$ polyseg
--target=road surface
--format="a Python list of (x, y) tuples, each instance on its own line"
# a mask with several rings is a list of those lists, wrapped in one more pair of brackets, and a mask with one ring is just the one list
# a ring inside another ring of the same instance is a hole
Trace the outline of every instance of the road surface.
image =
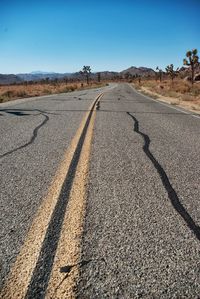
[(16, 101), (0, 105), (0, 123), (1, 143), (0, 147), (1, 181), (1, 228), (0, 232), (1, 256), (1, 274), (2, 298), (175, 298), (199, 298), (200, 288), (200, 117), (184, 110), (151, 99), (140, 94), (127, 84), (113, 84), (107, 87), (102, 88)]

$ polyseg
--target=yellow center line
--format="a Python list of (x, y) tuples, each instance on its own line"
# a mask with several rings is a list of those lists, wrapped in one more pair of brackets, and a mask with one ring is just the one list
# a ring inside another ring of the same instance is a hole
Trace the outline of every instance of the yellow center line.
[[(95, 117), (95, 109), (91, 116), (89, 124), (81, 152), (69, 198), (66, 214), (63, 221), (61, 233), (55, 257), (46, 297), (49, 298), (73, 298), (73, 290), (78, 272), (78, 268), (74, 266), (68, 278), (62, 284), (63, 274), (59, 269), (67, 264), (76, 264), (80, 258), (80, 240), (82, 231), (85, 205), (86, 186), (89, 160), (91, 143)], [(73, 139), (64, 156), (62, 163), (57, 171), (46, 196), (43, 200), (38, 210), (19, 254), (8, 276), (6, 283), (3, 288), (1, 294), (1, 298), (6, 299), (17, 299), (25, 298), (31, 279), (39, 257), (41, 248), (54, 210), (56, 206), (64, 182), (76, 150), (78, 144), (90, 114), (96, 102), (104, 95), (100, 94), (95, 100), (84, 117)], [(63, 287), (65, 286), (66, 290), (64, 296), (59, 297), (60, 292), (64, 292)]]
[[(79, 264), (81, 260), (81, 238), (83, 230), (84, 218), (85, 214), (87, 182), (89, 161), (92, 137), (95, 118), (96, 110), (92, 116), (83, 147), (76, 172), (76, 174), (70, 196), (67, 213), (66, 213), (62, 228), (61, 236), (59, 242), (50, 280), (45, 298), (76, 298), (76, 286), (79, 276)], [(67, 270), (69, 266), (73, 266), (68, 274), (64, 271), (65, 267)]]

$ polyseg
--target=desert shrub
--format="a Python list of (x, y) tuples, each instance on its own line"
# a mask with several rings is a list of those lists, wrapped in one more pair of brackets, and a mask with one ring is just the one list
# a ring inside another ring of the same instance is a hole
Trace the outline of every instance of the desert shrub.
[(17, 97), (23, 97), (27, 96), (27, 93), (24, 91), (17, 91), (16, 94)]
[(177, 98), (178, 96), (177, 92), (173, 90), (168, 90), (170, 91), (167, 91), (165, 95), (170, 97), (174, 97)]
[(186, 94), (188, 95), (185, 94), (181, 96), (181, 100), (184, 101), (193, 101), (194, 100), (193, 96)]
[(62, 89), (58, 92), (62, 93), (66, 93), (70, 91), (71, 89), (68, 87), (66, 87)]
[(58, 82), (52, 81), (50, 83), (51, 86), (58, 86)]
[(158, 84), (156, 82), (150, 81), (145, 81), (145, 84), (144, 84), (146, 87), (155, 88), (155, 86)]
[(187, 84), (183, 82), (179, 82), (174, 86), (174, 90), (177, 92), (179, 92), (184, 94), (185, 93), (190, 92), (191, 87)]
[(45, 94), (52, 94), (52, 91), (49, 89), (44, 89), (43, 92)]
[(69, 91), (74, 91), (75, 89), (76, 88), (72, 85), (71, 85), (69, 86), (68, 87)]
[(195, 96), (196, 96), (200, 95), (200, 87), (196, 86), (193, 86), (193, 88), (191, 88), (190, 93)]
[(3, 92), (1, 96), (5, 98), (9, 98), (13, 96), (14, 96), (14, 92), (9, 90), (7, 91), (4, 92), (4, 94)]

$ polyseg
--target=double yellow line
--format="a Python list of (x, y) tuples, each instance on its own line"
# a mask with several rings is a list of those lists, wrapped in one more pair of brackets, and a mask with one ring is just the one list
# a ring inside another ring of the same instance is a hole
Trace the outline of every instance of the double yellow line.
[(1, 292), (1, 298), (5, 299), (38, 298), (75, 298), (75, 288), (77, 280), (79, 276), (79, 269), (81, 254), (81, 238), (85, 213), (86, 197), (86, 188), (88, 175), (91, 144), (96, 113), (95, 106), (104, 94), (100, 94), (94, 101), (89, 110), (84, 117), (69, 147), (64, 155), (64, 158), (52, 182), (47, 195), (43, 200), (35, 217), (19, 254), (10, 272), (7, 280)]

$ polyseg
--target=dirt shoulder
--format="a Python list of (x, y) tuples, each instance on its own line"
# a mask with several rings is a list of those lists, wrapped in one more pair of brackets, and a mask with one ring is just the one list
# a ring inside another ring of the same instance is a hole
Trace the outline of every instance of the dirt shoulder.
[(140, 92), (153, 98), (173, 105), (178, 106), (195, 113), (200, 114), (200, 83), (195, 83), (193, 87), (189, 83), (179, 80), (175, 81), (172, 86), (171, 81), (165, 81), (160, 83), (154, 82), (151, 80), (146, 80), (140, 83), (133, 83), (134, 88), (135, 88)]

